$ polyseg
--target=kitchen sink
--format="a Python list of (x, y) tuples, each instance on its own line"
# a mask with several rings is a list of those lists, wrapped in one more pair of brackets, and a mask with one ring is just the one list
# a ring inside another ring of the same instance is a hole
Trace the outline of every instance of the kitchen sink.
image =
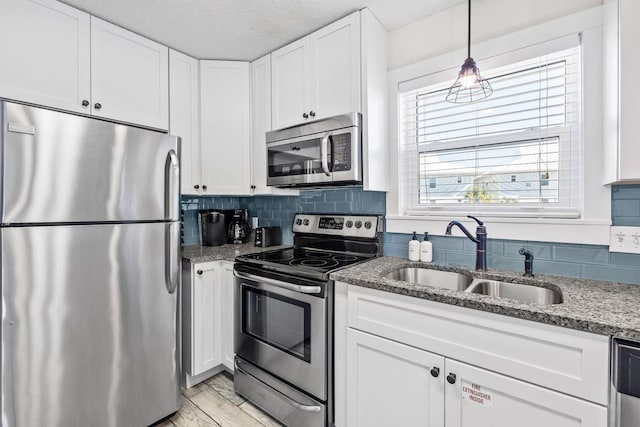
[(475, 279), (464, 292), (470, 293), (479, 294), (515, 300), (527, 303), (536, 303), (546, 305), (563, 303), (563, 296), (560, 290), (552, 289), (529, 285), (518, 284), (493, 280)]
[(403, 267), (387, 273), (384, 277), (389, 279), (453, 290), (496, 297), (505, 298), (527, 303), (534, 303), (546, 305), (553, 304), (559, 304), (563, 302), (563, 296), (561, 291), (532, 285), (528, 285), (485, 279), (477, 279), (461, 273), (417, 267)]
[(466, 275), (454, 272), (436, 270), (416, 267), (404, 267), (392, 271), (385, 275), (386, 278), (418, 284), (460, 291), (464, 290), (472, 283), (473, 278)]

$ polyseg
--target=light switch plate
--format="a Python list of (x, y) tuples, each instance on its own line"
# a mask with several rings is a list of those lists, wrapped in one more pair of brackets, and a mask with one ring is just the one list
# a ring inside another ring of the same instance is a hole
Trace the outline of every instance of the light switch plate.
[(610, 229), (610, 241), (609, 252), (636, 253), (640, 254), (640, 227), (630, 227), (612, 226)]

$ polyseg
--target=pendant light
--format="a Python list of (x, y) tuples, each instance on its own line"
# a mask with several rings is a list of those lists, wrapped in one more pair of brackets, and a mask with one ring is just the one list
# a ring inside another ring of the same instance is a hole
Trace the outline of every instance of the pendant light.
[(483, 99), (491, 95), (493, 91), (489, 82), (481, 77), (480, 72), (475, 62), (470, 53), (471, 41), (471, 0), (468, 0), (468, 43), (467, 58), (461, 68), (455, 83), (451, 86), (445, 100), (454, 103), (467, 103)]

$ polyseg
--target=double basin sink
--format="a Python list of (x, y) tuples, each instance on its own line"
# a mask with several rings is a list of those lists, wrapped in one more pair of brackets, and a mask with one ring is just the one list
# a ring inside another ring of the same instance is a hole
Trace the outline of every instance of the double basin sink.
[(546, 288), (537, 286), (492, 280), (475, 278), (465, 274), (455, 272), (436, 270), (418, 267), (402, 267), (385, 275), (386, 278), (418, 284), (453, 290), (514, 300), (527, 303), (534, 303), (546, 305), (551, 304), (558, 304), (563, 302), (563, 296), (560, 290)]

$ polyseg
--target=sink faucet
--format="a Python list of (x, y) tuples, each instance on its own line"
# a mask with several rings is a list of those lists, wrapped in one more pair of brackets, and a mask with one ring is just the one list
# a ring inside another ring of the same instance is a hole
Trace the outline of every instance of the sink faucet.
[(476, 270), (487, 270), (486, 255), (486, 240), (487, 236), (486, 227), (482, 224), (484, 223), (475, 217), (470, 215), (467, 217), (471, 218), (477, 222), (478, 226), (476, 230), (476, 237), (474, 238), (464, 226), (459, 221), (451, 221), (447, 226), (445, 234), (447, 235), (451, 235), (451, 230), (454, 226), (458, 226), (465, 235), (476, 244)]

